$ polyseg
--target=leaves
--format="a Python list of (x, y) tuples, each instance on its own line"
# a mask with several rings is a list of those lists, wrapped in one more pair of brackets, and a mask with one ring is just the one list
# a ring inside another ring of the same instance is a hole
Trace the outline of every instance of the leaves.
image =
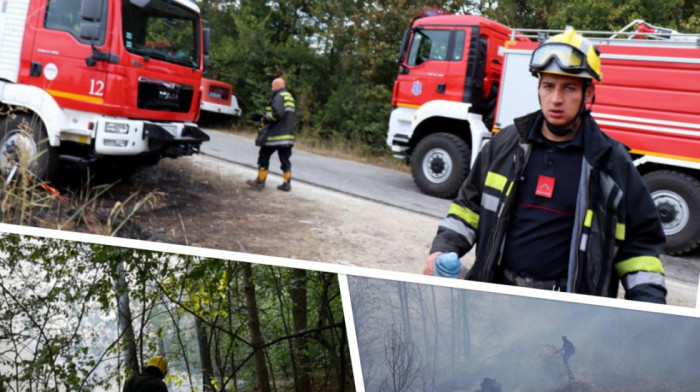
[[(241, 273), (243, 263), (40, 238), (3, 235), (0, 241), (0, 348), (0, 383), (9, 391), (16, 386), (21, 390), (70, 391), (94, 390), (101, 386), (117, 387), (118, 377), (131, 375), (152, 355), (164, 355), (170, 362), (170, 381), (195, 388), (203, 370), (202, 355), (207, 355), (213, 367), (211, 383), (221, 390), (231, 390), (233, 383), (255, 384), (255, 372), (250, 359), (255, 350), (263, 350), (273, 377), (293, 373), (291, 341), (304, 338), (309, 342), (304, 351), (315, 361), (308, 371), (321, 385), (340, 383), (337, 375), (350, 373), (335, 368), (350, 362), (338, 360), (338, 355), (347, 355), (337, 279), (334, 275), (309, 272), (305, 299), (309, 310), (306, 330), (294, 331), (289, 328), (294, 303), (289, 290), (294, 284), (294, 277), (289, 269), (259, 265), (251, 265), (263, 341), (256, 346), (252, 345), (247, 323), (249, 319)], [(137, 369), (125, 371), (127, 352), (124, 347), (134, 347)], [(196, 332), (195, 323), (201, 325), (201, 332)]]
[[(220, 79), (234, 84), (238, 102), (245, 113), (259, 112), (267, 102), (270, 81), (276, 76), (286, 77), (289, 91), (296, 97), (298, 131), (311, 142), (329, 140), (367, 147), (368, 154), (380, 154), (386, 151), (385, 141), (391, 107), (391, 94), (397, 71), (396, 61), (402, 33), (425, 6), (436, 6), (451, 12), (480, 14), (512, 27), (550, 29), (563, 29), (569, 24), (580, 30), (618, 30), (635, 19), (644, 19), (653, 24), (686, 32), (700, 32), (700, 5), (690, 0), (581, 0), (564, 3), (552, 0), (488, 0), (446, 1), (432, 4), (414, 0), (375, 1), (339, 0), (243, 1), (231, 2), (204, 0), (199, 5), (212, 28), (212, 59)], [(242, 116), (239, 121), (246, 121), (248, 116)]]

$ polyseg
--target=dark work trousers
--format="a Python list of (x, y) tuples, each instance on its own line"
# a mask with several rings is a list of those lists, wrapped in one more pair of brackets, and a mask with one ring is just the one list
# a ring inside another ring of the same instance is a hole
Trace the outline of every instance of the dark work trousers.
[(266, 147), (264, 146), (260, 148), (258, 160), (258, 168), (261, 169), (268, 170), (269, 168), (270, 158), (275, 151), (277, 151), (281, 164), (281, 170), (284, 172), (291, 171), (291, 163), (290, 159), (292, 154), (292, 147)]

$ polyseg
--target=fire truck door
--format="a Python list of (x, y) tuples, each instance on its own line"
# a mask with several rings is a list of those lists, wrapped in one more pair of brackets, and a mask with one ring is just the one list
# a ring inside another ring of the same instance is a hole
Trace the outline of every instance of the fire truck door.
[(85, 22), (79, 15), (82, 4), (81, 0), (51, 0), (44, 3), (44, 7), (41, 11), (40, 25), (36, 30), (29, 73), (28, 84), (33, 84), (46, 90), (55, 98), (61, 107), (79, 110), (96, 111), (89, 106), (101, 105), (104, 101), (107, 77), (107, 61), (97, 61), (88, 66), (88, 60), (93, 54), (92, 43), (97, 49), (109, 47), (107, 40), (111, 35), (106, 31), (107, 21), (107, 0), (82, 0), (87, 1), (101, 2), (101, 19), (92, 23), (99, 24), (99, 39), (92, 41), (80, 37), (80, 25)]
[[(429, 101), (438, 99), (455, 100), (454, 96), (460, 98), (463, 90), (463, 81), (451, 76), (450, 67), (464, 58), (464, 31), (455, 29), (451, 27), (431, 27), (430, 29), (424, 28), (418, 28), (414, 30), (410, 46), (403, 62), (398, 79), (398, 104), (419, 106)], [(455, 43), (461, 39), (462, 46), (457, 48)], [(461, 32), (461, 38), (456, 37)]]

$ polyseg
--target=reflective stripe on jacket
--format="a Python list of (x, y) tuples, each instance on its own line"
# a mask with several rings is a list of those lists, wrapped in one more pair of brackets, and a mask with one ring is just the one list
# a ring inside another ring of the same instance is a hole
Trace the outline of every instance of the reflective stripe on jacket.
[[(663, 249), (665, 238), (655, 205), (624, 146), (603, 133), (590, 115), (586, 115), (579, 131), (584, 133), (584, 149), (572, 244), (570, 248), (567, 291), (601, 296), (616, 297), (620, 279), (626, 291), (626, 298), (651, 302), (665, 303), (664, 269), (658, 256)], [(527, 136), (539, 113), (535, 112), (515, 120), (515, 124), (507, 127), (493, 137), (481, 151), (468, 177), (439, 227), (431, 251), (457, 252), (461, 257), (476, 244), (476, 260), (466, 279), (492, 282), (495, 269), (500, 263), (506, 230), (515, 199), (517, 181), (526, 164), (531, 146), (527, 141)]]
[(284, 89), (282, 89), (272, 93), (269, 104), (266, 108), (265, 114), (265, 118), (269, 126), (269, 132), (266, 139), (263, 143), (264, 146), (271, 147), (293, 147), (294, 139), (295, 111), (295, 101), (291, 94)]

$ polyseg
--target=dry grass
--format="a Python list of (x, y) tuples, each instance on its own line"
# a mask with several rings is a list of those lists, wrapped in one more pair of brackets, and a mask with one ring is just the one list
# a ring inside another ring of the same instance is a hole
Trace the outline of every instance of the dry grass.
[[(105, 203), (103, 196), (110, 191), (114, 184), (93, 185), (89, 180), (60, 192), (33, 173), (35, 161), (48, 151), (43, 151), (33, 156), (27, 154), (25, 149), (14, 147), (6, 141), (4, 161), (8, 167), (0, 167), (0, 222), (21, 225), (36, 226), (61, 230), (65, 229), (112, 236), (117, 235), (127, 227), (132, 219), (141, 208), (153, 202), (156, 195), (152, 193), (144, 194), (140, 192), (134, 192), (124, 199)], [(0, 113), (0, 135), (7, 137), (9, 120), (18, 112), (26, 112), (22, 109), (10, 107)], [(30, 124), (23, 120), (18, 125), (18, 131), (36, 139), (36, 124)]]

